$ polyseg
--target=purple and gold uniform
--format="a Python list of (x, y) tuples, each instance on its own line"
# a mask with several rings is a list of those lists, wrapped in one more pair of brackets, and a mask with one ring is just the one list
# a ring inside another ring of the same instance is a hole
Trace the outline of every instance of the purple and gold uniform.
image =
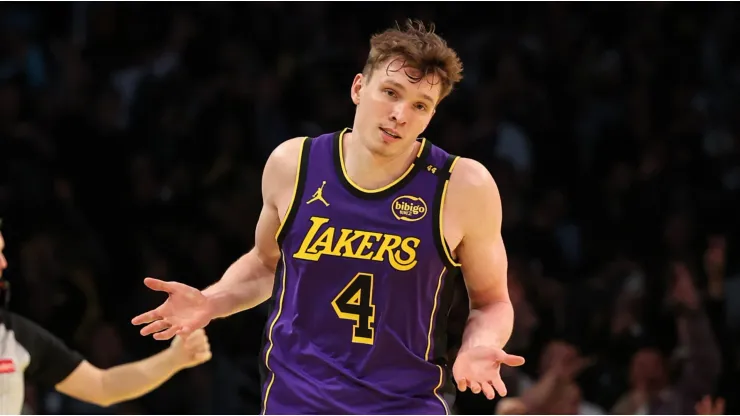
[(449, 414), (449, 406), (441, 395), (444, 385), (451, 382), (447, 360), (447, 320), (459, 267), (442, 236), (443, 202), (451, 173), (457, 159), (423, 138), (415, 161), (401, 177), (383, 189), (367, 190), (353, 183), (345, 172), (341, 141), (346, 130), (304, 139), (292, 202), (276, 237), (281, 251), (265, 335), (262, 408), (263, 414)]

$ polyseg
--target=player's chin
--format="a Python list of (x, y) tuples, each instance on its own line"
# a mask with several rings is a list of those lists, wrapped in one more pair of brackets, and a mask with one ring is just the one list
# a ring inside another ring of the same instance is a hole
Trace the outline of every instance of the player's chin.
[(396, 155), (403, 152), (407, 147), (413, 145), (414, 140), (400, 139), (395, 139), (389, 140), (382, 137), (376, 142), (373, 150), (382, 155), (387, 156), (391, 156)]
[(375, 154), (381, 156), (391, 156), (397, 153), (397, 144), (391, 143), (387, 143), (381, 140), (372, 144), (369, 149)]

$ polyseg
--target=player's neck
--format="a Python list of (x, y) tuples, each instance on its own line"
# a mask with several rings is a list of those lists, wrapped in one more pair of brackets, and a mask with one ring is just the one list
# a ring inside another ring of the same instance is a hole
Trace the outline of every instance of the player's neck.
[(347, 132), (343, 139), (344, 164), (346, 171), (352, 181), (365, 188), (374, 189), (388, 185), (403, 175), (416, 157), (418, 149), (416, 145), (410, 146), (408, 150), (397, 155), (387, 157), (373, 153), (364, 145), (355, 132)]

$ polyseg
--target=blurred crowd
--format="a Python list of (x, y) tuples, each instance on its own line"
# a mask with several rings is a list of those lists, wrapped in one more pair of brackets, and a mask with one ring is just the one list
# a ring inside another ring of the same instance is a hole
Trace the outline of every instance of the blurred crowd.
[[(637, 414), (738, 413), (740, 404), (731, 392), (740, 390), (740, 275), (737, 240), (740, 179), (740, 55), (732, 45), (740, 31), (737, 3), (491, 3), (486, 14), (477, 3), (6, 3), (0, 5), (0, 213), (13, 292), (8, 307), (44, 325), (99, 366), (111, 366), (165, 348), (163, 343), (139, 336), (129, 319), (163, 300), (141, 284), (146, 275), (204, 287), (218, 279), (229, 264), (253, 245), (253, 231), (260, 209), (260, 174), (269, 151), (286, 138), (339, 130), (352, 124), (353, 111), (348, 87), (367, 57), (369, 35), (408, 17), (436, 21), (438, 30), (460, 54), (465, 66), (465, 80), (440, 107), (425, 136), (448, 151), (484, 162), (499, 184), (504, 210), (504, 236), (510, 260), (509, 285), (517, 322), (507, 351), (528, 357), (525, 367), (503, 372), (510, 396), (492, 401), (467, 393), (457, 394), (457, 414)], [(28, 413), (119, 414), (253, 414), (259, 411), (258, 359), (266, 310), (261, 307), (209, 325), (214, 354), (211, 363), (185, 371), (145, 398), (104, 410), (55, 394), (49, 386), (27, 386)]]

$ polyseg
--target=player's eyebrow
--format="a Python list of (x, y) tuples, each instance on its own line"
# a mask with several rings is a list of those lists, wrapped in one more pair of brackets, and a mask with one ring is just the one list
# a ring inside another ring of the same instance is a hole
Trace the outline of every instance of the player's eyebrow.
[[(404, 92), (408, 89), (402, 84), (394, 80), (388, 80), (385, 82), (395, 87)], [(436, 102), (435, 101), (432, 97), (427, 94), (423, 93), (421, 93), (423, 99), (427, 100), (430, 104), (434, 104)]]

